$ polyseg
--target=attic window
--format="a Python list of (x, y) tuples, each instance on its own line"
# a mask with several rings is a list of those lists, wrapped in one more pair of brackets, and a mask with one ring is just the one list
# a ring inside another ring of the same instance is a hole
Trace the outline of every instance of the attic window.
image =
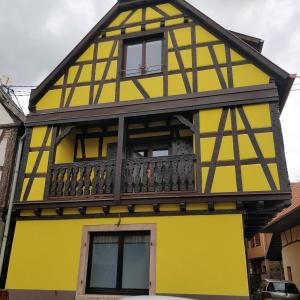
[(153, 38), (141, 41), (142, 40), (132, 42), (132, 41), (125, 42), (124, 46), (123, 69), (123, 77), (131, 77), (144, 75), (157, 73), (162, 72), (162, 56), (163, 41), (161, 37)]

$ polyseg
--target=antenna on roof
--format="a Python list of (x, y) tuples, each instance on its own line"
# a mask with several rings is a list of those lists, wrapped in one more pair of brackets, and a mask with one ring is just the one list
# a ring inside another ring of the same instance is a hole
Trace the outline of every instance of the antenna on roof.
[(3, 86), (8, 86), (11, 82), (11, 78), (5, 75), (1, 75), (0, 80), (0, 85)]

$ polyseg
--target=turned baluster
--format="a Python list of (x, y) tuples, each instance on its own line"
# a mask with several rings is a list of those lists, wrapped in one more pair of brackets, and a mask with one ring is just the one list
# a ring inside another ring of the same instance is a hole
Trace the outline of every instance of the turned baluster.
[(99, 174), (99, 178), (98, 185), (97, 194), (104, 194), (105, 188), (106, 173), (106, 169), (107, 165), (106, 164), (102, 164), (100, 167)]
[(59, 170), (58, 180), (57, 189), (57, 196), (62, 196), (63, 194), (63, 192), (64, 182), (66, 169), (64, 168), (63, 168)]
[(94, 167), (94, 176), (92, 180), (92, 186), (91, 193), (92, 195), (96, 195), (97, 193), (99, 181), (99, 174), (100, 170), (99, 166), (95, 166), (97, 167)]
[(185, 170), (186, 172), (185, 167), (186, 161), (184, 159), (180, 159), (178, 166), (179, 179), (179, 183), (180, 191), (186, 191), (186, 175)]
[(77, 190), (76, 195), (80, 196), (83, 195), (84, 178), (85, 168), (83, 167), (79, 167), (79, 178), (77, 186)]
[(85, 169), (84, 178), (84, 195), (90, 195), (91, 176), (92, 168), (91, 166), (87, 166)]
[(155, 171), (155, 162), (151, 161), (149, 162), (148, 175), (148, 186), (149, 184), (148, 191), (150, 192), (154, 192), (155, 190), (155, 181), (154, 177)]
[(177, 160), (173, 160), (175, 161), (172, 161), (172, 167), (171, 169), (172, 173), (171, 177), (172, 185), (172, 191), (178, 191), (178, 176), (179, 178), (178, 171), (178, 164)]
[(112, 188), (113, 178), (113, 167), (111, 163), (109, 163), (107, 167), (106, 174), (106, 182), (105, 187), (106, 185), (105, 192), (107, 194), (111, 194), (112, 192), (113, 186)]
[(79, 170), (78, 167), (74, 167), (72, 168), (71, 185), (70, 192), (70, 196), (75, 196), (76, 194), (77, 181), (78, 173)]
[(141, 166), (139, 162), (136, 162), (134, 165), (133, 176), (134, 193), (135, 192), (137, 193), (140, 192), (140, 185), (141, 177), (140, 173), (141, 169)]
[(56, 170), (53, 170), (51, 182), (50, 195), (51, 197), (55, 197), (56, 195), (57, 187), (57, 183), (58, 175), (59, 171), (55, 169)]
[(169, 192), (171, 189), (171, 174), (170, 165), (171, 165), (170, 161), (167, 160), (163, 165), (163, 189), (165, 192)]
[(141, 174), (141, 191), (143, 192), (147, 192), (148, 190), (147, 186), (148, 178), (147, 176), (148, 164), (147, 162), (143, 162), (142, 166), (140, 167), (142, 167)]
[(156, 191), (158, 192), (162, 192), (162, 179), (163, 181), (162, 174), (162, 161), (159, 160), (156, 164), (155, 176), (154, 176), (156, 187)]
[(70, 194), (71, 179), (72, 173), (72, 168), (67, 168), (66, 171), (66, 179), (64, 189), (64, 196), (69, 196)]
[(192, 160), (188, 160), (186, 166), (186, 170), (188, 186), (188, 191), (193, 191), (195, 190), (194, 181), (194, 162)]
[(127, 165), (127, 173), (126, 180), (127, 185), (126, 192), (128, 193), (132, 193), (133, 191), (133, 186), (134, 178), (133, 174), (134, 166), (132, 162), (133, 161), (129, 161)]

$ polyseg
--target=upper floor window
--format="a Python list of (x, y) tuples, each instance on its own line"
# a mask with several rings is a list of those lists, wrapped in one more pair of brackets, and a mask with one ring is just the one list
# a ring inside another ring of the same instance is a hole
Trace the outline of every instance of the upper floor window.
[(125, 43), (123, 62), (123, 76), (128, 77), (138, 76), (143, 75), (157, 73), (162, 71), (162, 67), (163, 57), (162, 52), (163, 54), (163, 42), (162, 38), (156, 38), (148, 39), (147, 40), (130, 42)]
[(261, 242), (260, 235), (258, 232), (255, 236), (255, 245), (257, 246), (261, 246)]

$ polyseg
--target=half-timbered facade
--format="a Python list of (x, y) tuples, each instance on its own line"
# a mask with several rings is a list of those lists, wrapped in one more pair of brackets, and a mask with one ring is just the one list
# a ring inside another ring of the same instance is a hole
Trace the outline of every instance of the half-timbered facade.
[[(23, 123), (25, 120), (25, 115), (12, 99), (7, 88), (1, 85), (0, 86), (0, 245), (2, 245), (6, 216), (11, 189), (11, 184), (13, 177), (13, 173), (15, 165), (14, 163), (16, 155), (17, 147), (20, 138), (24, 131)], [(3, 287), (3, 275), (0, 278), (0, 283)], [(4, 267), (7, 268), (7, 261)], [(8, 250), (9, 248), (11, 245), (8, 245)]]
[(33, 295), (37, 300), (61, 297), (65, 299), (103, 299), (103, 295), (128, 295), (151, 294), (245, 298), (249, 296), (244, 243), (244, 234), (249, 237), (267, 223), (272, 216), (290, 202), (290, 192), (279, 118), (294, 79), (260, 54), (263, 42), (259, 39), (226, 30), (183, 0), (168, 1), (164, 0), (119, 0), (108, 13), (53, 72), (32, 92), (26, 126), (27, 134), (15, 206), (16, 228), (6, 287), (10, 290), (12, 299)]

